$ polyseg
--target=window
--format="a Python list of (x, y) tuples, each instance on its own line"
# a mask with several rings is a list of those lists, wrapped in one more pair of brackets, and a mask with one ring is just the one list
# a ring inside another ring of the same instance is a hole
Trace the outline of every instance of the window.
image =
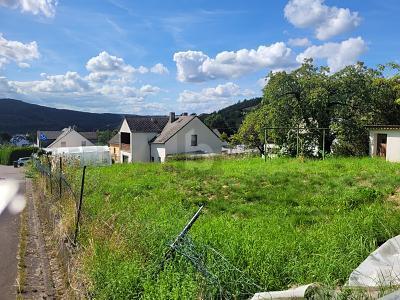
[(81, 141), (81, 146), (86, 146), (86, 141)]
[(151, 162), (154, 162), (154, 156), (151, 157)]
[(116, 147), (114, 147), (113, 150), (114, 154), (116, 154)]
[(197, 146), (197, 135), (191, 135), (191, 146)]
[(66, 142), (64, 141), (62, 142), (61, 143), (61, 147), (66, 147)]

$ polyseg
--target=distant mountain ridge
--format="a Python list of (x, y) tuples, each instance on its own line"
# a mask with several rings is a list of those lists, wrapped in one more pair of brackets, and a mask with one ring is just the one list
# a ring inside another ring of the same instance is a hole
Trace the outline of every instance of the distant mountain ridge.
[[(124, 114), (102, 113), (93, 113), (47, 107), (18, 100), (6, 98), (0, 99), (0, 133), (5, 132), (10, 134), (25, 133), (32, 133), (38, 130), (60, 130), (66, 127), (74, 125), (81, 131), (112, 130), (119, 126), (123, 118)], [(235, 132), (239, 127), (247, 111), (251, 110), (260, 104), (262, 98), (253, 98), (255, 99), (244, 100), (215, 112), (208, 114), (201, 114), (199, 117), (210, 127), (219, 129), (219, 131), (231, 134)]]
[(262, 98), (261, 97), (245, 100), (240, 101), (235, 104), (231, 105), (220, 110), (209, 114), (203, 114), (199, 116), (209, 127), (218, 129), (221, 133), (225, 132), (226, 134), (231, 135), (235, 133), (239, 128), (246, 114), (261, 104)]
[(14, 99), (4, 98), (0, 100), (0, 132), (6, 132), (11, 134), (35, 132), (37, 130), (58, 130), (72, 125), (76, 125), (80, 131), (89, 131), (113, 129), (119, 126), (124, 115), (119, 114), (105, 113), (95, 113), (83, 112), (65, 109), (58, 109), (29, 103)]

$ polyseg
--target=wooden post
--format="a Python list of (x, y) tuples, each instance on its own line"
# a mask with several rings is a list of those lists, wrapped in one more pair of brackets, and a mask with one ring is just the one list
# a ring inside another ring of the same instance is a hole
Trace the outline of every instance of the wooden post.
[(59, 195), (61, 199), (62, 196), (62, 158), (60, 155), (59, 162)]
[(84, 185), (85, 176), (86, 166), (84, 166), (83, 169), (81, 185), (80, 199), (79, 200), (77, 211), (77, 215), (75, 233), (73, 243), (75, 246), (78, 234), (80, 217), (81, 213), (82, 201), (83, 201)]
[(322, 149), (322, 158), (324, 161), (325, 157), (325, 129), (323, 129), (323, 134)]
[(49, 158), (49, 156), (47, 153), (47, 158), (49, 166), (49, 174), (48, 174), (50, 186), (50, 192), (52, 195), (52, 177), (51, 166), (51, 162)]

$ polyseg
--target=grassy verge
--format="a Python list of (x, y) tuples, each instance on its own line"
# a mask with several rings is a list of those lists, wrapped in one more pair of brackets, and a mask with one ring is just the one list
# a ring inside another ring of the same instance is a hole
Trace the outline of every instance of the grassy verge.
[[(292, 159), (277, 159), (264, 163), (258, 159), (212, 160), (158, 164), (115, 165), (110, 167), (88, 168), (80, 241), (81, 247), (79, 255), (81, 274), (88, 280), (91, 297), (98, 299), (124, 299), (128, 298), (159, 299), (175, 299), (214, 298), (223, 294), (244, 298), (260, 289), (251, 283), (268, 290), (284, 289), (293, 285), (317, 282), (330, 286), (342, 285), (352, 271), (368, 254), (385, 241), (400, 232), (400, 210), (392, 195), (400, 184), (400, 169), (398, 164), (393, 164), (377, 159), (343, 159), (319, 161), (300, 161)], [(206, 267), (218, 282), (207, 280), (184, 258), (179, 255), (165, 265), (164, 271), (156, 272), (166, 248), (196, 210), (199, 204), (205, 204), (206, 208), (189, 234)], [(217, 250), (229, 261), (229, 265), (209, 253), (209, 246)]]

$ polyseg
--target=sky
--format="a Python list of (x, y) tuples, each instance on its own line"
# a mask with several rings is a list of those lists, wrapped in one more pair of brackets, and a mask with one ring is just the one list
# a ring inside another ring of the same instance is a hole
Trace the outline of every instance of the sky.
[(12, 98), (52, 107), (94, 112), (107, 112), (127, 114), (165, 114), (170, 111), (196, 113), (211, 112), (245, 99), (261, 96), (266, 77), (271, 71), (292, 70), (300, 65), (303, 60), (310, 57), (319, 65), (327, 65), (333, 73), (348, 65), (362, 60), (372, 67), (382, 63), (399, 62), (400, 42), (398, 30), (400, 26), (400, 4), (398, 0), (353, 0), (349, 1), (319, 0), (256, 0), (250, 1), (228, 0), (145, 0), (0, 0), (0, 98)]

